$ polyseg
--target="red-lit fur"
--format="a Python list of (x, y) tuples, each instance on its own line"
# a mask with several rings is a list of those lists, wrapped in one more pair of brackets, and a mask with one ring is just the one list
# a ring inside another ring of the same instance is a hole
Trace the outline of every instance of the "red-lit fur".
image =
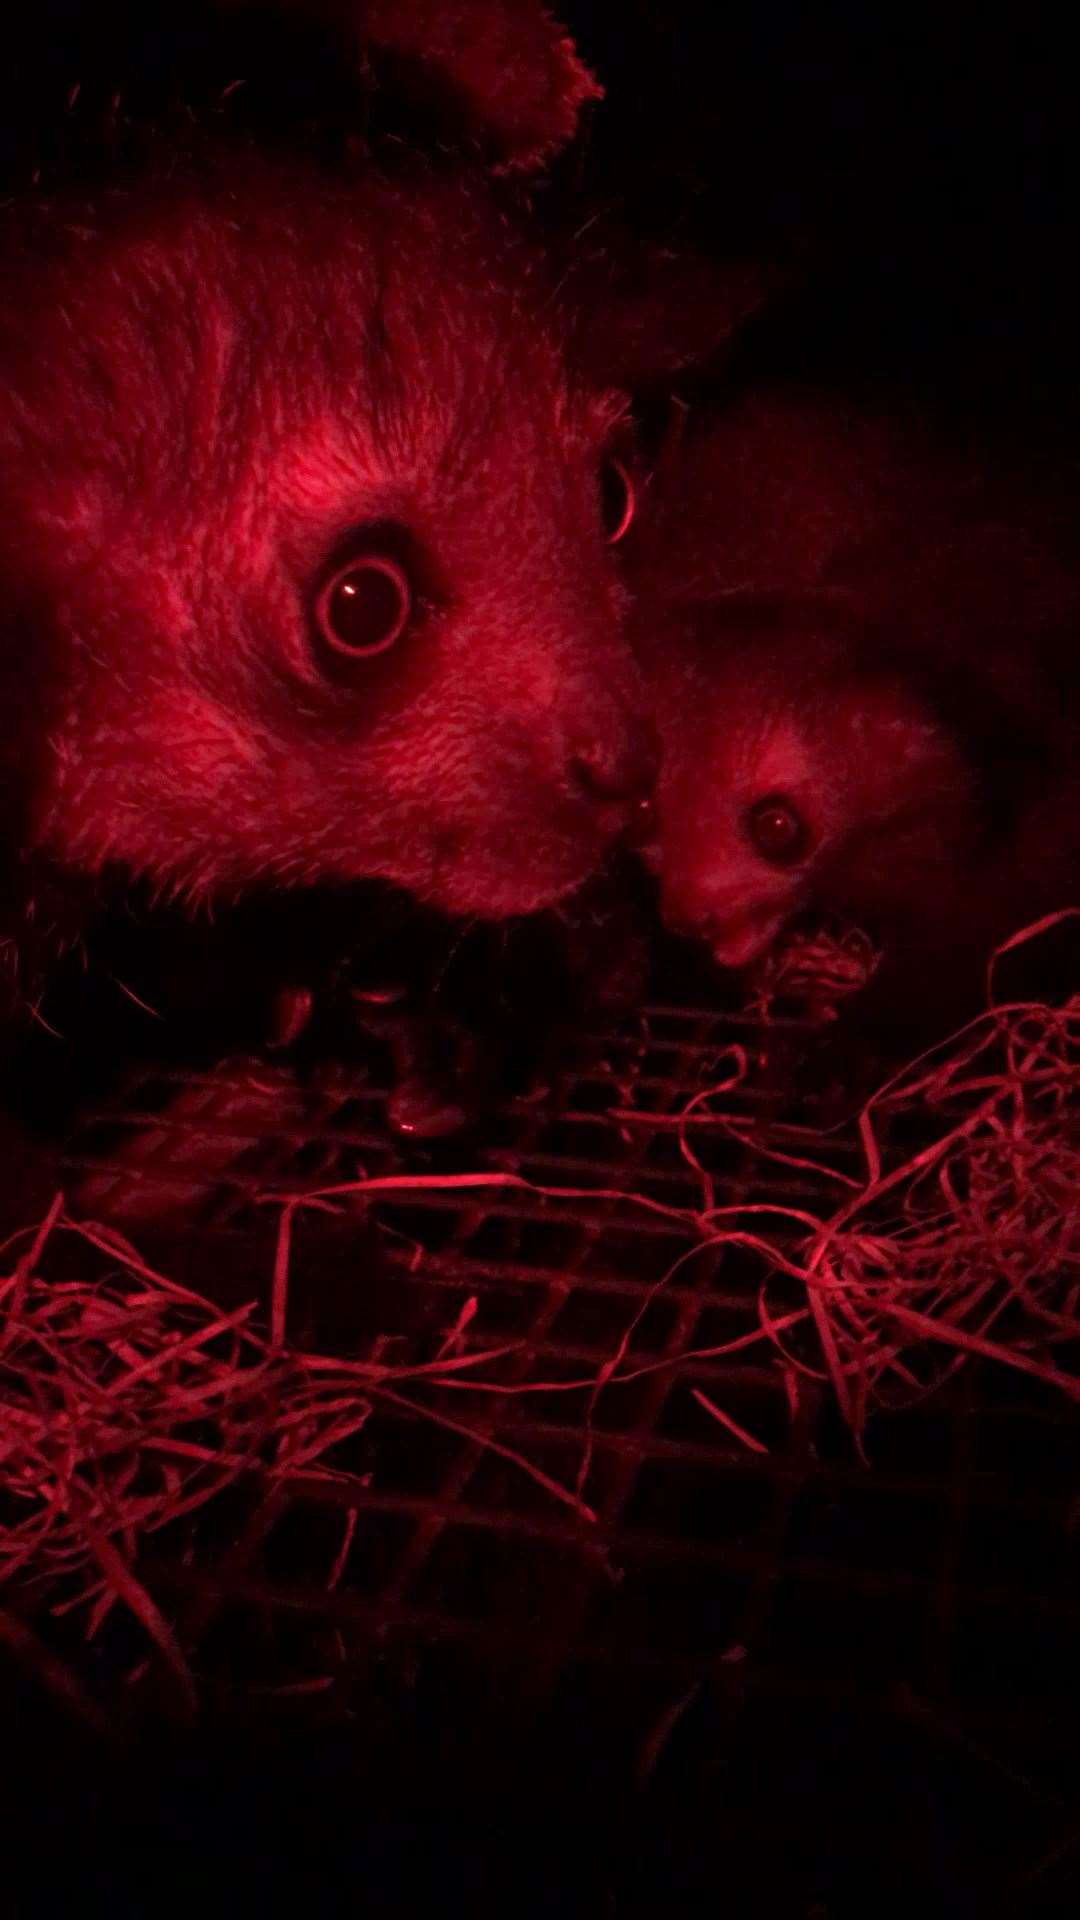
[[(807, 907), (838, 911), (868, 926), (886, 945), (876, 999), (897, 1018), (953, 1013), (978, 994), (989, 950), (1024, 921), (1074, 901), (1080, 876), (1080, 790), (1076, 767), (1076, 631), (1080, 602), (1061, 514), (1024, 498), (1013, 477), (991, 474), (914, 431), (805, 397), (780, 393), (736, 405), (656, 480), (628, 548), (633, 637), (656, 709), (663, 755), (657, 840), (649, 853), (669, 921), (708, 940), (721, 964), (745, 965), (759, 958), (792, 915)], [(746, 832), (746, 808), (772, 791), (788, 794), (812, 832), (808, 858), (788, 868), (763, 860)]]
[[(250, 884), (384, 876), (449, 909), (491, 915), (524, 911), (559, 896), (587, 874), (621, 819), (617, 804), (584, 794), (570, 763), (582, 753), (617, 782), (636, 751), (636, 676), (617, 628), (618, 593), (599, 521), (597, 474), (613, 406), (568, 379), (549, 293), (530, 253), (475, 183), (370, 174), (346, 189), (306, 169), (233, 162), (217, 190), (149, 189), (9, 216), (0, 388), (0, 579), (8, 621), (2, 686), (25, 714), (6, 749), (8, 782), (26, 807), (28, 844), (84, 872), (114, 862), (192, 900)], [(322, 569), (351, 529), (385, 519), (407, 527), (425, 603), (415, 631), (383, 658), (329, 678), (314, 648), (309, 605)]]

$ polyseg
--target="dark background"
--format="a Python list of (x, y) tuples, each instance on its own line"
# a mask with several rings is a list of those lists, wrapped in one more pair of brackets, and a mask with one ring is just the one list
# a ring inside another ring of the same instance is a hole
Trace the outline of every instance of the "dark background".
[(760, 257), (800, 242), (845, 280), (846, 299), (837, 298), (832, 315), (847, 353), (922, 358), (938, 364), (962, 342), (982, 354), (1024, 344), (1052, 352), (1059, 372), (1071, 368), (1075, 306), (1071, 260), (1077, 169), (1075, 100), (1063, 38), (1051, 9), (1012, 5), (992, 9), (837, 6), (643, 4), (583, 5), (569, 9), (581, 46), (609, 88), (596, 117), (589, 163), (597, 190), (625, 196), (638, 221), (719, 248)]

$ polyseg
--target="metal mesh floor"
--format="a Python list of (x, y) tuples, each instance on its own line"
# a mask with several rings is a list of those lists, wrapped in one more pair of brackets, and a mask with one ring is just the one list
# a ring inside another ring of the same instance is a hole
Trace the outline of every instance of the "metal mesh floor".
[[(497, 1393), (403, 1390), (341, 1454), (367, 1485), (296, 1485), (255, 1506), (231, 1495), (205, 1511), (192, 1549), (148, 1570), (218, 1724), (357, 1731), (380, 1774), (486, 1780), (547, 1764), (567, 1794), (643, 1793), (664, 1844), (666, 1895), (708, 1829), (737, 1880), (767, 1888), (762, 1849), (804, 1895), (824, 1808), (832, 1808), (832, 1859), (886, 1874), (955, 1911), (1036, 1913), (1071, 1870), (1080, 1605), (1076, 1412), (1020, 1378), (968, 1368), (947, 1390), (869, 1425), (870, 1470), (859, 1463), (828, 1394), (803, 1381), (795, 1406), (765, 1345), (721, 1361), (685, 1357), (743, 1333), (758, 1267), (737, 1251), (705, 1252), (653, 1293), (687, 1242), (662, 1219), (598, 1198), (543, 1200), (521, 1191), (417, 1190), (372, 1214), (298, 1215), (289, 1299), (300, 1339), (402, 1362), (429, 1360), (475, 1298), (460, 1350), (513, 1343)], [(107, 1111), (83, 1117), (67, 1159), (86, 1181), (83, 1209), (132, 1216), (175, 1195), (196, 1218), (127, 1229), (168, 1274), (229, 1303), (267, 1293), (277, 1215), (258, 1196), (397, 1171), (511, 1170), (545, 1186), (627, 1188), (679, 1205), (697, 1205), (701, 1188), (663, 1119), (720, 1076), (733, 1039), (758, 1062), (727, 1110), (784, 1119), (791, 1066), (806, 1038), (795, 1025), (761, 1030), (703, 1010), (655, 1006), (617, 1032), (580, 1036), (560, 1084), (535, 1103), (508, 1102), (471, 1145), (406, 1146), (387, 1135), (382, 1086), (343, 1068), (302, 1089), (236, 1066), (208, 1076), (141, 1071)], [(694, 1142), (724, 1199), (814, 1204), (814, 1184), (716, 1133)], [(584, 1497), (597, 1517), (592, 1525), (487, 1443), (505, 1446), (571, 1488), (582, 1466), (587, 1395), (558, 1383), (593, 1379), (625, 1339), (639, 1373), (596, 1398)], [(696, 1386), (768, 1449), (749, 1451), (694, 1400)], [(838, 1794), (859, 1836), (834, 1832)]]

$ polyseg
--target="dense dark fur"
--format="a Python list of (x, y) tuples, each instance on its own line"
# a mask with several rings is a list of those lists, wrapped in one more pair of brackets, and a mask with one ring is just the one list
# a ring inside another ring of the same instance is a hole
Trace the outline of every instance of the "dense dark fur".
[[(478, 175), (403, 160), (333, 176), (302, 155), (272, 158), (213, 142), (198, 158), (108, 187), (19, 198), (3, 212), (5, 313), (0, 334), (0, 589), (4, 602), (0, 676), (7, 728), (1, 757), (10, 929), (21, 954), (22, 994), (35, 992), (28, 948), (56, 915), (39, 907), (41, 859), (62, 876), (136, 875), (191, 903), (261, 884), (386, 878), (447, 909), (491, 916), (524, 911), (563, 895), (592, 869), (648, 769), (635, 673), (617, 627), (618, 594), (600, 520), (598, 474), (619, 404), (568, 374), (558, 304), (537, 260)], [(467, 44), (484, 55), (470, 104), (479, 138), (487, 91), (505, 162), (523, 165), (565, 137), (591, 83), (541, 8), (523, 10), (521, 63), (537, 94), (516, 139), (501, 79), (489, 73), (493, 21), (505, 40), (512, 17), (489, 3), (462, 40), (469, 7), (458, 8), (447, 85), (467, 96)], [(346, 662), (320, 651), (311, 609), (320, 580), (360, 542), (393, 554), (414, 585), (415, 615), (400, 643), (377, 660)], [(422, 65), (423, 17), (358, 8), (395, 51)]]
[[(657, 482), (629, 549), (635, 643), (656, 703), (663, 752), (657, 840), (650, 852), (669, 922), (708, 940), (720, 964), (741, 967), (759, 959), (793, 915), (805, 908), (834, 910), (864, 925), (885, 947), (879, 978), (862, 1005), (911, 1035), (978, 1007), (990, 950), (1027, 919), (1072, 903), (1080, 875), (1080, 778), (1076, 762), (1078, 577), (1069, 560), (1071, 499), (1062, 481), (1037, 494), (1006, 469), (895, 422), (846, 411), (840, 402), (778, 392), (731, 406)], [(765, 861), (747, 836), (746, 811), (757, 798), (786, 793), (811, 830), (806, 857), (787, 867)]]

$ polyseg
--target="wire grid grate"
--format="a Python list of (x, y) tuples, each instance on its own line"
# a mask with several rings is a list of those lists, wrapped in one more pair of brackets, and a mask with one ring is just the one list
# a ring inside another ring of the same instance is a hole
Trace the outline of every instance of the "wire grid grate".
[[(745, 1332), (756, 1271), (738, 1250), (706, 1250), (653, 1294), (687, 1242), (663, 1217), (619, 1208), (600, 1190), (627, 1187), (679, 1206), (700, 1203), (701, 1182), (680, 1156), (676, 1129), (611, 1117), (630, 1109), (662, 1119), (723, 1075), (732, 1043), (744, 1044), (758, 1068), (724, 1103), (733, 1115), (784, 1117), (792, 1064), (806, 1040), (797, 1025), (760, 1028), (701, 1010), (662, 1006), (614, 1032), (581, 1037), (560, 1083), (541, 1100), (503, 1105), (479, 1145), (402, 1146), (384, 1128), (384, 1088), (342, 1068), (307, 1089), (262, 1082), (252, 1070), (135, 1076), (122, 1101), (83, 1120), (68, 1154), (105, 1213), (153, 1191), (194, 1206), (197, 1220), (134, 1237), (174, 1277), (231, 1300), (267, 1293), (275, 1220), (258, 1196), (402, 1170), (508, 1169), (538, 1183), (590, 1189), (585, 1200), (542, 1199), (521, 1191), (418, 1190), (368, 1216), (299, 1217), (290, 1306), (317, 1295), (340, 1346), (404, 1363), (430, 1359), (470, 1298), (478, 1303), (463, 1348), (515, 1342), (498, 1378), (519, 1393), (420, 1394), (378, 1411), (339, 1457), (368, 1479), (363, 1491), (326, 1482), (282, 1489), (252, 1515), (223, 1501), (202, 1518), (194, 1551), (151, 1570), (158, 1591), (218, 1712), (293, 1714), (322, 1725), (358, 1719), (392, 1744), (406, 1703), (415, 1734), (505, 1753), (508, 1729), (561, 1728), (583, 1768), (612, 1761), (655, 1772), (703, 1689), (711, 1704), (703, 1748), (736, 1752), (768, 1712), (878, 1714), (883, 1725), (935, 1729), (950, 1764), (986, 1766), (1051, 1823), (1076, 1782), (1064, 1703), (1077, 1697), (1078, 1566), (1074, 1411), (1050, 1401), (1030, 1382), (968, 1371), (919, 1407), (873, 1418), (870, 1471), (858, 1464), (828, 1394), (804, 1382), (795, 1409), (764, 1346), (724, 1361), (684, 1357)], [(812, 1177), (767, 1163), (720, 1131), (694, 1140), (723, 1200), (822, 1204)], [(583, 1465), (585, 1394), (558, 1391), (559, 1381), (593, 1379), (625, 1336), (638, 1377), (606, 1386), (595, 1404), (583, 1492), (597, 1518), (592, 1526), (486, 1444), (506, 1445), (570, 1488)], [(691, 1395), (699, 1387), (768, 1450), (752, 1452), (722, 1430)]]

